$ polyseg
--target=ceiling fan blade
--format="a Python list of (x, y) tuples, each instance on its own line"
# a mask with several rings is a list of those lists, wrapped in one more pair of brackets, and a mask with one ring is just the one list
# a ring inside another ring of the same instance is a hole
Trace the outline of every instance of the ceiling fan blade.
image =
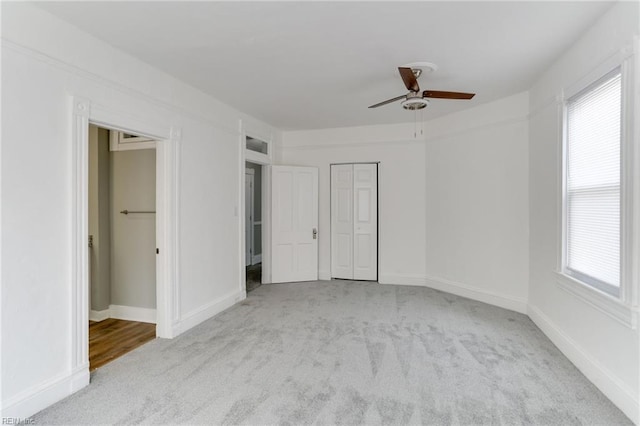
[(414, 92), (418, 92), (420, 91), (418, 83), (416, 78), (411, 68), (405, 67), (399, 67), (398, 69), (405, 85), (407, 89)]
[(466, 100), (471, 99), (476, 95), (473, 93), (451, 92), (449, 91), (441, 91), (425, 90), (423, 93), (423, 97), (431, 98), (450, 99), (459, 99)]
[(379, 103), (370, 106), (367, 108), (375, 108), (400, 100), (406, 98), (406, 95), (402, 95)]

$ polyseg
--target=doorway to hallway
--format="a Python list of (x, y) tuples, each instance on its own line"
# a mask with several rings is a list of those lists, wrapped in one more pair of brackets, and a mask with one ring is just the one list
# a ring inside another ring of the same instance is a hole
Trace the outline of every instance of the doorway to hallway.
[(263, 197), (262, 188), (263, 166), (257, 163), (245, 162), (245, 257), (246, 291), (249, 292), (254, 290), (262, 284), (262, 243), (263, 239), (262, 204)]

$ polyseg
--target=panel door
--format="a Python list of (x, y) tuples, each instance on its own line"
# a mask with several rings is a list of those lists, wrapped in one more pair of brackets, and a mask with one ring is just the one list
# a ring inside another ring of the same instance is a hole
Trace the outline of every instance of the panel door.
[(354, 229), (353, 234), (354, 256), (353, 279), (360, 280), (377, 280), (377, 259), (378, 255), (377, 248), (377, 220), (377, 164), (353, 164), (353, 190), (354, 194), (353, 201), (353, 215)]
[(318, 279), (318, 241), (317, 237), (318, 221), (318, 169), (313, 167), (279, 166), (272, 166), (272, 283), (283, 282), (310, 281)]
[(353, 260), (353, 256), (354, 252), (353, 245), (354, 224), (353, 203), (353, 164), (345, 165), (331, 165), (331, 275), (334, 278), (349, 279), (354, 279)]

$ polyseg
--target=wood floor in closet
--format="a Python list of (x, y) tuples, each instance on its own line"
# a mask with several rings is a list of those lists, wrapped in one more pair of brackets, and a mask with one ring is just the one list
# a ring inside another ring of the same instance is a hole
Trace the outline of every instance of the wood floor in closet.
[(107, 319), (99, 322), (90, 321), (89, 326), (89, 352), (90, 372), (144, 344), (156, 338), (156, 325), (147, 323), (114, 319)]

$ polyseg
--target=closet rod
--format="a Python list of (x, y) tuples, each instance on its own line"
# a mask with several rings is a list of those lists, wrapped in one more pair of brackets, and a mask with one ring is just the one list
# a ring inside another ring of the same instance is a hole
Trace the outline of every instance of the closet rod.
[(126, 209), (122, 211), (119, 212), (122, 214), (128, 215), (129, 214), (148, 213), (154, 214), (157, 212), (155, 211), (140, 211), (126, 210)]

